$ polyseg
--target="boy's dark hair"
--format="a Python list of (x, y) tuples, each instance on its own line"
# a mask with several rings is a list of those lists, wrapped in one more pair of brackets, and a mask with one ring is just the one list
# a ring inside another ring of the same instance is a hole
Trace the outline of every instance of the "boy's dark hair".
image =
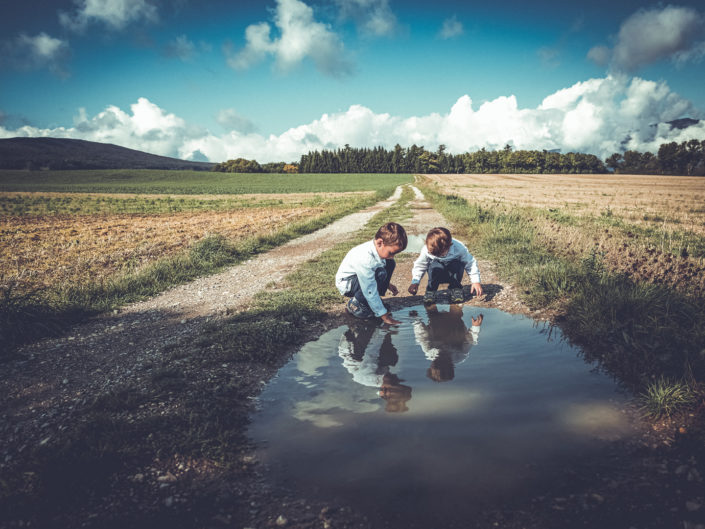
[(400, 224), (393, 222), (389, 222), (380, 227), (375, 235), (374, 239), (382, 239), (385, 246), (394, 246), (399, 245), (403, 251), (407, 246), (407, 235), (405, 229)]
[(434, 227), (428, 233), (426, 239), (426, 245), (429, 252), (435, 256), (439, 256), (445, 253), (450, 247), (452, 243), (452, 237), (450, 232), (447, 228), (441, 227)]

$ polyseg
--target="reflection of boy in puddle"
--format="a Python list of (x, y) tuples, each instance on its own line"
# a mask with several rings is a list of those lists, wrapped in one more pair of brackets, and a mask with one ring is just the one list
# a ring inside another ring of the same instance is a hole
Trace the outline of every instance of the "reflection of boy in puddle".
[[(411, 388), (402, 384), (403, 380), (395, 374), (390, 372), (390, 367), (395, 366), (399, 358), (398, 353), (392, 342), (392, 333), (387, 329), (381, 329), (377, 326), (361, 324), (350, 328), (342, 335), (339, 347), (339, 355), (342, 359), (344, 366), (352, 376), (354, 381), (362, 385), (379, 388), (379, 394), (386, 402), (386, 411), (393, 412), (401, 412), (409, 410), (405, 404), (411, 397)], [(368, 347), (376, 332), (384, 332), (384, 336), (378, 350)]]
[(437, 383), (454, 379), (454, 366), (466, 360), (473, 345), (477, 344), (481, 325), (483, 320), (482, 313), (476, 318), (472, 318), (472, 325), (469, 331), (462, 318), (463, 314), (463, 307), (459, 305), (450, 305), (448, 312), (439, 312), (436, 304), (426, 307), (428, 318), (428, 325), (419, 320), (414, 322), (414, 331), (416, 340), (431, 363), (426, 375)]

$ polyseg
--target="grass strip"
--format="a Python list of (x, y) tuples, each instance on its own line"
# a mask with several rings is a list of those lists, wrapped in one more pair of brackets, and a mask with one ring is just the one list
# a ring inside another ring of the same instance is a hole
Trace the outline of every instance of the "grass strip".
[(571, 342), (581, 347), (586, 360), (596, 361), (635, 392), (644, 391), (655, 378), (663, 377), (685, 381), (694, 389), (704, 380), (705, 372), (705, 300), (684, 295), (666, 286), (633, 282), (627, 276), (605, 270), (599, 254), (594, 252), (586, 258), (574, 260), (554, 255), (541, 244), (530, 221), (517, 209), (509, 212), (483, 208), (456, 196), (445, 196), (425, 187), (424, 192), (435, 208), (452, 223), (453, 229), (468, 240), (474, 252), (496, 263), (499, 273), (519, 287), (525, 301), (534, 308), (556, 308), (560, 314), (558, 323)]
[(131, 302), (139, 301), (163, 291), (168, 288), (220, 270), (224, 267), (236, 264), (302, 235), (312, 232), (352, 212), (368, 206), (390, 195), (394, 188), (387, 188), (370, 197), (361, 197), (346, 204), (342, 204), (333, 211), (318, 218), (291, 224), (275, 233), (251, 237), (233, 244), (222, 236), (214, 235), (203, 239), (181, 254), (160, 260), (140, 270), (109, 281), (74, 285), (60, 285), (50, 290), (19, 295), (15, 294), (9, 286), (0, 295), (0, 350), (9, 353), (14, 347), (29, 340), (60, 333), (70, 325), (90, 315), (111, 310)]

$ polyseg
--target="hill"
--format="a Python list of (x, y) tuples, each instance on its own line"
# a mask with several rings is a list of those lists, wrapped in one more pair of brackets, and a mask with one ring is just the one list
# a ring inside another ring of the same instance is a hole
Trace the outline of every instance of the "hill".
[(16, 137), (18, 138), (0, 139), (0, 169), (53, 169), (157, 169), (180, 170), (202, 170), (209, 171), (216, 164), (205, 162), (194, 162), (151, 154), (115, 145), (75, 139), (55, 138), (46, 137), (38, 138)]

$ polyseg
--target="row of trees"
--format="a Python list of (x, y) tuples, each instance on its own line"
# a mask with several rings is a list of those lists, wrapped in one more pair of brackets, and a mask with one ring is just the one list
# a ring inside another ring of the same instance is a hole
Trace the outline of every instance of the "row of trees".
[(444, 145), (440, 145), (436, 153), (415, 145), (405, 149), (397, 144), (391, 152), (382, 147), (370, 148), (352, 148), (347, 144), (344, 149), (315, 151), (302, 156), (299, 165), (299, 173), (364, 173), (368, 172), (391, 173), (561, 173), (605, 173), (606, 169), (602, 161), (594, 155), (578, 153), (561, 154), (554, 152), (531, 150), (513, 150), (508, 144), (504, 149), (497, 151), (489, 151), (484, 148), (474, 152), (455, 155), (447, 153)]
[(256, 161), (240, 158), (217, 164), (213, 167), (213, 171), (245, 173), (467, 173), (524, 173), (573, 174), (606, 173), (610, 170), (616, 173), (635, 174), (705, 175), (705, 141), (692, 140), (679, 144), (675, 142), (660, 145), (657, 156), (649, 152), (626, 151), (609, 156), (604, 163), (596, 155), (580, 153), (563, 154), (544, 150), (513, 150), (508, 144), (504, 149), (489, 151), (484, 148), (474, 152), (453, 155), (446, 152), (446, 147), (441, 144), (435, 153), (415, 145), (403, 149), (398, 143), (392, 151), (383, 147), (367, 148), (353, 148), (348, 145), (341, 149), (316, 151), (301, 156), (300, 162), (289, 164), (282, 162), (260, 164)]
[(294, 164), (288, 164), (284, 162), (271, 162), (260, 165), (256, 160), (249, 160), (242, 158), (230, 160), (220, 163), (213, 166), (212, 171), (219, 172), (246, 173), (294, 173), (298, 172), (298, 167)]
[(622, 154), (616, 153), (607, 158), (606, 166), (617, 173), (638, 174), (700, 175), (705, 175), (705, 141), (690, 140), (680, 143), (672, 142), (661, 145), (656, 156), (650, 152), (627, 151)]

